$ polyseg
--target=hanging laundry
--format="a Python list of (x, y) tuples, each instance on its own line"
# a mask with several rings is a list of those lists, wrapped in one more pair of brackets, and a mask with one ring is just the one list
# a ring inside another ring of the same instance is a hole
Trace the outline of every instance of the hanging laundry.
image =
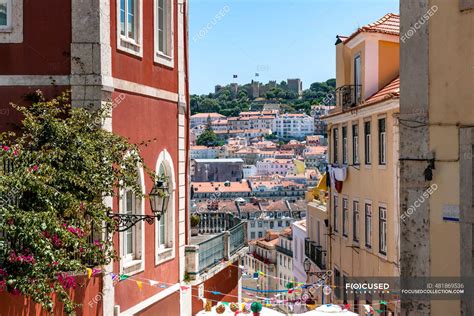
[(346, 180), (347, 174), (347, 167), (333, 167), (332, 169), (334, 173), (334, 176), (335, 180), (340, 181), (342, 182)]

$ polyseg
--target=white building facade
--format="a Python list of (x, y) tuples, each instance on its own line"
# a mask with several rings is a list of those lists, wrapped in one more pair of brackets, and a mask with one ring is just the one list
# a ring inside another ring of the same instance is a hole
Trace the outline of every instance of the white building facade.
[(274, 121), (273, 132), (279, 137), (285, 139), (304, 139), (306, 136), (314, 134), (314, 120), (312, 117), (305, 114), (280, 114)]
[(306, 274), (304, 269), (305, 251), (305, 239), (307, 238), (306, 225), (306, 219), (300, 221), (292, 223), (293, 241), (292, 239), (293, 247), (293, 271), (296, 282), (306, 282)]

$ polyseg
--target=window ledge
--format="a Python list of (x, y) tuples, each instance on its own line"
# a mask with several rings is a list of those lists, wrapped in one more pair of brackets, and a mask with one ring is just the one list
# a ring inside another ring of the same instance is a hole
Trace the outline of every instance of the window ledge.
[(120, 35), (118, 39), (117, 48), (118, 50), (140, 57), (142, 57), (142, 46), (134, 40), (127, 38), (122, 35)]
[(166, 248), (164, 249), (160, 249), (157, 251), (156, 258), (156, 264), (154, 265), (159, 265), (167, 261), (169, 261), (175, 258), (175, 254), (174, 253), (173, 248)]
[(386, 170), (387, 168), (387, 164), (381, 164), (383, 165), (379, 164), (378, 167), (378, 169), (382, 170)]
[(11, 33), (13, 32), (13, 28), (10, 26), (6, 27), (0, 27), (0, 33)]
[(128, 261), (123, 261), (122, 267), (122, 271), (124, 274), (131, 275), (139, 273), (144, 271), (144, 269), (142, 265), (143, 261), (141, 260), (132, 260)]
[(174, 61), (173, 57), (169, 56), (159, 52), (155, 52), (154, 61), (155, 63), (159, 64), (172, 68), (174, 68)]

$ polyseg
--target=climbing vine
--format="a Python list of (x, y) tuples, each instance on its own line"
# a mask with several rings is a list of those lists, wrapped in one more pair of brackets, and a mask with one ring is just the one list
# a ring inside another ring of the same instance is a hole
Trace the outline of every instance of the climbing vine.
[(110, 113), (111, 105), (98, 109), (74, 108), (70, 106), (68, 92), (52, 100), (45, 100), (41, 92), (35, 92), (36, 102), (30, 106), (12, 106), (24, 116), (19, 134), (5, 133), (0, 135), (0, 291), (7, 291), (14, 295), (23, 295), (42, 305), (47, 311), (54, 311), (53, 292), (64, 305), (64, 313), (73, 314), (77, 306), (70, 297), (71, 291), (78, 286), (76, 274), (84, 274), (87, 268), (105, 265), (115, 258), (111, 240), (104, 227), (113, 224), (107, 216), (109, 209), (103, 202), (105, 197), (114, 195), (124, 186), (130, 187), (140, 194), (137, 178), (137, 166), (142, 163), (137, 146), (131, 144), (125, 139), (101, 128), (102, 123)]

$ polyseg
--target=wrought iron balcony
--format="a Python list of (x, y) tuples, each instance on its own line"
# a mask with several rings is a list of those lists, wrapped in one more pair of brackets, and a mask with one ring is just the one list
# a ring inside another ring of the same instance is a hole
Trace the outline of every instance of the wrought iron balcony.
[(322, 270), (325, 270), (326, 268), (324, 257), (326, 251), (323, 250), (321, 246), (318, 245), (314, 242), (306, 238), (305, 241), (305, 255), (315, 264)]
[(202, 273), (204, 273), (218, 265), (223, 260), (233, 260), (232, 258), (237, 258), (239, 255), (239, 250), (243, 249), (247, 244), (247, 235), (246, 222), (241, 222), (228, 230), (217, 234), (201, 235), (191, 237), (190, 244), (185, 247), (186, 267), (186, 273), (189, 275), (190, 279), (195, 279)]
[(292, 251), (282, 247), (278, 245), (276, 245), (276, 249), (277, 251), (282, 253), (288, 256), (293, 257), (293, 253)]
[(362, 85), (344, 85), (336, 89), (337, 106), (342, 108), (344, 110), (352, 108), (358, 106), (361, 102)]

